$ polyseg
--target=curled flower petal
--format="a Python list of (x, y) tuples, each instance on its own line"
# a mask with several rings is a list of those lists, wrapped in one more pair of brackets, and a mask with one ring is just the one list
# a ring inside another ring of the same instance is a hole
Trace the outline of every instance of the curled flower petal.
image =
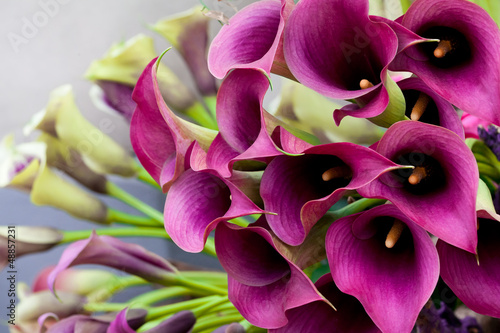
[[(194, 314), (190, 311), (182, 311), (175, 314), (151, 329), (144, 331), (146, 333), (159, 333), (163, 332), (176, 333), (187, 333), (191, 331), (196, 321)], [(106, 332), (107, 333), (135, 333), (136, 330), (130, 326), (130, 320), (127, 315), (129, 310), (126, 308), (118, 313), (115, 319), (110, 324)]]
[[(430, 236), (393, 205), (382, 205), (363, 213), (356, 214), (338, 220), (330, 228), (326, 237), (326, 250), (333, 279), (341, 291), (357, 298), (373, 321), (383, 332), (394, 333), (411, 331), (421, 309), (427, 301), (435, 288), (439, 275), (439, 258)], [(400, 223), (401, 231), (395, 243), (388, 249), (389, 234), (395, 223)]]

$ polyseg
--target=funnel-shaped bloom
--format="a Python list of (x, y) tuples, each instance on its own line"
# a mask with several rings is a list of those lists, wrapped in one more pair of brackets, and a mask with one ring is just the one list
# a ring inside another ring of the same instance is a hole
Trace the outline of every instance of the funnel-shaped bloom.
[(188, 122), (176, 116), (167, 106), (160, 93), (156, 73), (158, 64), (156, 59), (153, 59), (146, 68), (140, 78), (134, 91), (133, 98), (137, 104), (137, 108), (132, 118), (130, 135), (133, 148), (140, 162), (152, 177), (162, 186), (163, 190), (167, 191), (173, 181), (179, 177), (185, 169), (185, 155), (192, 143), (196, 140), (203, 149), (207, 149), (215, 136), (215, 132)]
[[(85, 75), (89, 79), (96, 82), (104, 91), (108, 100), (113, 101), (117, 93), (121, 95), (135, 86), (141, 74), (150, 61), (157, 56), (154, 45), (153, 38), (146, 36), (140, 34), (123, 43), (114, 44), (107, 52), (103, 58), (95, 61), (91, 64)], [(158, 70), (159, 85), (161, 93), (169, 106), (176, 110), (181, 111), (189, 109), (192, 105), (196, 103), (196, 97), (168, 67), (161, 65)], [(123, 96), (128, 100), (126, 104), (130, 103), (129, 97)], [(115, 83), (111, 87), (109, 82)]]
[(413, 77), (397, 82), (405, 97), (406, 107), (405, 113), (408, 118), (431, 124), (440, 126), (448, 129), (456, 133), (459, 137), (464, 138), (464, 128), (457, 113), (451, 104), (438, 95), (420, 79), (415, 77)]
[[(31, 226), (16, 226), (16, 235), (8, 230), (15, 231), (6, 226), (2, 226), (0, 229), (0, 270), (7, 265), (9, 259), (14, 259), (23, 255), (27, 254), (40, 252), (48, 250), (58, 244), (63, 239), (63, 233), (58, 230), (49, 227)], [(15, 251), (10, 253), (10, 257), (8, 249), (12, 249), (12, 244), (15, 244)], [(9, 245), (9, 239), (11, 240)]]
[[(190, 333), (197, 319), (191, 311), (183, 311), (173, 315), (153, 328), (143, 331), (145, 333), (161, 333), (165, 332), (172, 333)], [(122, 310), (110, 324), (106, 333), (135, 333), (137, 327), (131, 327), (127, 309)]]
[(285, 23), (294, 5), (292, 0), (267, 0), (253, 3), (240, 11), (229, 20), (229, 24), (224, 26), (212, 42), (208, 56), (208, 65), (211, 72), (214, 76), (221, 79), (233, 68), (251, 68), (260, 70), (268, 74), (272, 72), (289, 78), (293, 78), (285, 62), (283, 51), (283, 34)]
[(228, 283), (229, 299), (246, 319), (254, 325), (265, 328), (279, 328), (287, 324), (286, 312), (290, 310), (315, 301), (323, 301), (328, 303), (305, 274), (294, 264), (284, 257), (277, 250), (270, 232), (261, 226), (243, 228), (225, 222), (218, 225), (215, 236), (215, 244), (219, 260), (224, 268), (228, 273)]
[(384, 135), (376, 147), (377, 152), (395, 162), (400, 164), (413, 165), (415, 169), (400, 170), (386, 174), (357, 191), (363, 196), (388, 199), (413, 221), (442, 240), (468, 251), (474, 253), (477, 244), (475, 206), (479, 174), (476, 162), (472, 153), (462, 139), (454, 133), (441, 127), (420, 122), (408, 121), (403, 121), (393, 125)]
[(106, 128), (99, 129), (82, 116), (75, 102), (71, 85), (64, 85), (54, 90), (51, 94), (49, 102), (47, 107), (32, 118), (31, 123), (25, 127), (25, 132), (28, 133), (35, 129), (41, 130), (57, 138), (73, 149), (79, 152), (87, 165), (93, 170), (98, 173), (109, 173), (129, 177), (136, 174), (137, 167), (135, 162), (128, 152), (104, 132)]
[(332, 304), (338, 309), (334, 310), (330, 305), (323, 301), (315, 301), (287, 311), (287, 317), (289, 321), (286, 326), (276, 329), (269, 330), (270, 333), (287, 333), (294, 332), (307, 333), (330, 332), (355, 333), (379, 333), (381, 332), (368, 315), (361, 304), (356, 298), (341, 292), (334, 283), (330, 274), (321, 277), (315, 284), (319, 292)]
[(267, 211), (278, 214), (268, 216), (269, 225), (279, 238), (290, 245), (297, 245), (301, 244), (312, 227), (347, 190), (353, 190), (364, 186), (386, 172), (397, 169), (399, 166), (371, 149), (349, 143), (334, 143), (313, 147), (305, 150), (303, 156), (277, 156), (267, 167), (263, 175), (261, 185), (261, 194)]
[(439, 39), (440, 42), (423, 43), (412, 47), (399, 54), (391, 66), (395, 70), (405, 70), (415, 73), (430, 87), (445, 99), (468, 113), (472, 114), (496, 124), (500, 126), (500, 114), (498, 110), (500, 106), (500, 54), (498, 50), (500, 46), (500, 31), (497, 25), (488, 14), (480, 7), (468, 1), (462, 0), (443, 0), (431, 1), (419, 0), (414, 2), (402, 19), (401, 24), (405, 27), (423, 37)]
[(154, 253), (148, 251), (139, 245), (126, 243), (109, 236), (98, 236), (94, 231), (89, 239), (79, 241), (75, 242), (68, 246), (61, 256), (58, 264), (50, 274), (47, 280), (51, 290), (54, 291), (55, 282), (59, 274), (66, 269), (73, 266), (83, 264), (95, 264), (107, 266), (133, 274), (152, 282), (165, 283), (166, 279), (177, 272), (175, 268), (167, 261)]
[(462, 115), (461, 120), (462, 124), (464, 128), (465, 136), (465, 138), (468, 138), (479, 139), (478, 130), (478, 126), (482, 126), (485, 128), (487, 128), (489, 124), (490, 126), (490, 122), (483, 120), (482, 119), (472, 115), (464, 112)]
[(162, 20), (153, 25), (152, 29), (162, 35), (173, 46), (178, 50), (186, 62), (194, 78), (197, 86), (202, 95), (207, 96), (215, 95), (217, 91), (215, 79), (211, 74), (208, 69), (206, 57), (206, 53), (208, 46), (208, 31), (210, 19), (202, 13), (203, 6), (196, 6), (190, 10)]
[(263, 105), (264, 97), (269, 87), (269, 82), (266, 76), (260, 71), (252, 69), (235, 69), (226, 77), (221, 86), (217, 98), (217, 120), (220, 131), (220, 136), (210, 148), (208, 153), (207, 160), (208, 167), (218, 170), (224, 177), (229, 177), (231, 173), (231, 168), (235, 161), (252, 159), (267, 162), (270, 157), (282, 155), (284, 151), (288, 153), (299, 153), (310, 145), (294, 137), (290, 133), (301, 136), (312, 142), (312, 136), (287, 126), (264, 110)]
[(343, 99), (357, 99), (359, 106), (349, 106), (335, 112), (334, 117), (337, 124), (347, 115), (366, 118), (371, 118), (381, 115), (384, 111), (384, 115), (373, 121), (386, 127), (404, 117), (404, 102), (401, 92), (389, 76), (387, 72), (388, 65), (394, 58), (398, 50), (398, 40), (393, 30), (386, 24), (372, 20), (368, 15), (368, 1), (362, 0), (349, 1), (335, 0), (301, 0), (290, 14), (285, 30), (284, 52), (287, 63), (293, 75), (303, 84), (328, 97)]
[(208, 236), (220, 222), (247, 215), (265, 213), (255, 204), (229, 179), (225, 179), (213, 172), (187, 170), (179, 177), (169, 190), (165, 204), (165, 229), (175, 243), (184, 250), (190, 252), (198, 252), (202, 251)]
[(420, 311), (433, 292), (439, 277), (439, 258), (433, 243), (427, 232), (409, 219), (393, 205), (382, 205), (363, 213), (352, 215), (338, 220), (329, 229), (326, 238), (326, 251), (333, 279), (340, 290), (355, 297), (359, 300), (370, 317), (381, 330), (388, 333), (411, 332)]
[(437, 248), (441, 259), (441, 277), (463, 303), (475, 312), (489, 316), (500, 318), (500, 283), (498, 279), (500, 272), (500, 245), (498, 241), (500, 237), (500, 216), (495, 213), (491, 196), (485, 184), (480, 182), (477, 205), (478, 228), (477, 233), (478, 237), (477, 256), (439, 240), (437, 244)]

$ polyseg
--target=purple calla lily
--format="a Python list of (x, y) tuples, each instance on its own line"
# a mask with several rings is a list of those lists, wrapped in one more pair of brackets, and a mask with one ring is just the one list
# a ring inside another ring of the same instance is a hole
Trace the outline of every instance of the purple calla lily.
[(246, 331), (244, 327), (238, 323), (233, 323), (231, 324), (222, 326), (213, 331), (212, 333), (245, 333)]
[(261, 71), (250, 69), (235, 69), (226, 77), (221, 86), (217, 98), (217, 120), (221, 134), (214, 140), (214, 144), (209, 148), (207, 159), (208, 167), (215, 169), (225, 177), (230, 177), (232, 165), (237, 161), (250, 160), (269, 161), (271, 157), (282, 155), (284, 150), (288, 153), (299, 153), (298, 149), (303, 149), (311, 145), (303, 141), (299, 148), (289, 143), (295, 140), (302, 141), (289, 133), (286, 134), (287, 130), (294, 131), (294, 134), (302, 135), (290, 127), (283, 128), (284, 124), (262, 108), (264, 97), (269, 87), (269, 80)]
[(176, 274), (177, 270), (168, 261), (136, 244), (129, 244), (109, 236), (98, 236), (94, 231), (88, 239), (75, 242), (66, 248), (61, 257), (58, 264), (52, 271), (48, 277), (47, 282), (53, 292), (56, 279), (59, 274), (66, 269), (73, 266), (83, 264), (98, 264), (118, 269), (138, 276), (152, 282), (164, 283), (168, 277)]
[[(229, 179), (225, 179), (213, 172), (188, 170), (178, 178), (169, 191), (165, 204), (165, 229), (175, 243), (184, 250), (190, 252), (198, 252), (202, 251), (208, 236), (220, 222), (247, 215), (265, 213), (255, 204)], [(245, 182), (240, 177), (237, 182)]]
[(462, 139), (454, 133), (441, 127), (420, 122), (408, 121), (403, 121), (393, 125), (384, 135), (376, 147), (376, 151), (395, 162), (403, 164), (413, 165), (415, 169), (401, 170), (386, 174), (364, 187), (357, 189), (362, 196), (370, 198), (384, 198), (389, 200), (416, 223), (442, 240), (468, 251), (474, 253), (477, 244), (475, 206), (479, 175), (476, 162), (473, 155)]
[(136, 103), (132, 99), (133, 86), (119, 82), (103, 80), (96, 80), (96, 88), (91, 89), (91, 96), (95, 105), (104, 111), (112, 111), (112, 113), (117, 113), (123, 117), (128, 122), (130, 122), (134, 111), (136, 107)]
[(500, 246), (498, 241), (500, 237), (500, 216), (495, 211), (489, 191), (484, 183), (480, 183), (477, 204), (478, 237), (477, 256), (439, 240), (437, 244), (437, 248), (441, 261), (441, 277), (463, 303), (475, 312), (489, 316), (500, 318), (500, 284), (498, 278), (500, 274)]
[[(265, 328), (279, 328), (287, 324), (286, 311), (316, 301), (321, 301), (328, 303), (305, 274), (294, 264), (284, 257), (277, 251), (271, 233), (263, 227), (255, 226), (244, 228), (224, 222), (218, 225), (215, 236), (215, 244), (219, 259), (222, 265), (228, 273), (228, 283), (229, 299), (243, 316), (254, 325)], [(263, 218), (255, 223), (262, 226)]]
[(381, 333), (380, 329), (376, 326), (366, 312), (361, 304), (356, 298), (341, 292), (334, 283), (330, 274), (326, 274), (319, 279), (315, 284), (319, 292), (327, 298), (330, 302), (336, 306), (337, 312), (329, 305), (322, 301), (313, 302), (287, 311), (287, 316), (290, 320), (286, 326), (276, 329), (269, 330), (269, 333), (306, 333), (329, 332), (356, 333)]
[(209, 69), (214, 76), (221, 79), (233, 68), (252, 68), (261, 70), (268, 74), (272, 72), (289, 78), (293, 78), (285, 62), (283, 52), (283, 32), (286, 20), (294, 5), (292, 0), (267, 0), (256, 2), (244, 8), (229, 20), (229, 24), (224, 26), (212, 42), (208, 56)]
[(368, 1), (364, 0), (347, 1), (335, 0), (301, 0), (291, 13), (285, 28), (284, 50), (286, 61), (293, 75), (303, 84), (328, 97), (344, 99), (357, 99), (359, 106), (352, 105), (335, 111), (334, 117), (337, 124), (347, 115), (366, 118), (372, 118), (378, 116), (387, 109), (384, 119), (379, 118), (379, 123), (387, 126), (403, 118), (402, 97), (400, 92), (388, 75), (387, 70), (389, 64), (394, 58), (398, 49), (398, 40), (393, 30), (386, 24), (371, 19), (368, 15)]
[(407, 79), (397, 82), (405, 97), (406, 105), (406, 109), (405, 113), (408, 118), (419, 121), (444, 127), (454, 132), (463, 139), (465, 139), (464, 130), (463, 126), (457, 113), (451, 104), (438, 95), (420, 79), (415, 77), (412, 77)]
[(137, 104), (137, 107), (132, 118), (130, 134), (133, 148), (140, 162), (150, 174), (162, 187), (164, 191), (168, 190), (174, 180), (178, 178), (185, 169), (185, 154), (195, 140), (206, 150), (215, 137), (215, 132), (190, 123), (177, 117), (166, 105), (161, 95), (156, 76), (157, 60), (153, 59), (145, 69), (137, 84), (132, 97)]
[[(197, 319), (191, 311), (182, 311), (175, 314), (155, 327), (142, 332), (149, 333), (160, 333), (164, 332), (175, 333), (187, 333), (191, 331)], [(133, 328), (130, 324), (130, 320), (128, 320), (127, 313), (127, 309), (122, 310), (110, 324), (106, 333), (135, 333), (137, 327)]]
[(433, 243), (426, 231), (418, 226), (393, 205), (386, 204), (367, 211), (340, 219), (331, 226), (326, 237), (326, 251), (333, 279), (341, 291), (357, 298), (373, 321), (383, 332), (392, 333), (411, 332), (420, 311), (431, 295), (437, 283), (439, 275), (439, 258)]
[(397, 70), (406, 70), (416, 74), (439, 95), (468, 113), (472, 114), (496, 124), (500, 126), (500, 116), (498, 112), (500, 105), (500, 55), (498, 51), (500, 47), (500, 30), (488, 13), (478, 6), (468, 1), (462, 0), (440, 0), (434, 1), (416, 0), (400, 21), (403, 26), (423, 37), (440, 39), (439, 43), (423, 43), (407, 49), (405, 52), (401, 52), (391, 65), (390, 69)]
[(278, 214), (268, 216), (269, 225), (279, 238), (290, 245), (297, 245), (301, 244), (312, 227), (347, 190), (353, 190), (364, 186), (384, 173), (401, 167), (368, 148), (349, 143), (333, 143), (313, 147), (305, 150), (303, 156), (278, 156), (267, 167), (263, 175), (261, 185), (261, 195), (264, 201), (265, 209)]

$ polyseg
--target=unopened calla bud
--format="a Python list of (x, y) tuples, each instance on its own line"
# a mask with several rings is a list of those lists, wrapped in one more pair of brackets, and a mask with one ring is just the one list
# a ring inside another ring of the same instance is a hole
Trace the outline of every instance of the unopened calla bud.
[(39, 129), (56, 137), (63, 142), (80, 153), (83, 159), (88, 166), (96, 172), (116, 174), (123, 176), (133, 176), (136, 172), (136, 164), (126, 150), (83, 117), (75, 103), (71, 85), (64, 85), (54, 90), (51, 95), (48, 106), (33, 118), (31, 123), (24, 130), (28, 132), (33, 129)]
[[(17, 258), (23, 255), (45, 251), (58, 244), (63, 239), (63, 233), (56, 229), (48, 227), (32, 226), (15, 226), (15, 257)], [(9, 240), (9, 235), (13, 234), (8, 230), (14, 230), (6, 226), (0, 226), (0, 270), (7, 264), (9, 259), (14, 258), (9, 256), (8, 248)]]
[(208, 42), (208, 30), (211, 19), (204, 15), (202, 6), (196, 6), (190, 10), (167, 18), (156, 23), (152, 29), (160, 34), (174, 47), (179, 51), (189, 67), (195, 79), (197, 87), (204, 96), (216, 95), (217, 91), (215, 79), (208, 70), (206, 57)]

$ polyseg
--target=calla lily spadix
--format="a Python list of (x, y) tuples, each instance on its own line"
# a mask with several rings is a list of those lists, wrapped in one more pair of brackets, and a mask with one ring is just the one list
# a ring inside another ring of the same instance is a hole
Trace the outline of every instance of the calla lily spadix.
[(371, 20), (368, 15), (368, 1), (362, 0), (349, 1), (333, 0), (301, 0), (291, 13), (285, 27), (284, 50), (286, 62), (294, 76), (303, 84), (328, 97), (342, 99), (357, 99), (358, 105), (350, 105), (335, 111), (334, 118), (337, 125), (345, 115), (367, 118), (381, 117), (371, 120), (378, 124), (388, 127), (393, 123), (404, 118), (404, 100), (401, 92), (389, 76), (387, 69), (389, 64), (394, 58), (398, 49), (398, 40), (393, 30), (386, 24)]
[(228, 24), (224, 26), (212, 42), (208, 56), (208, 65), (211, 72), (215, 77), (222, 79), (231, 69), (240, 68), (251, 68), (260, 70), (269, 75), (272, 72), (293, 79), (285, 61), (283, 50), (283, 33), (286, 21), (294, 5), (293, 0), (266, 0), (256, 2), (244, 8), (231, 18)]
[(500, 31), (497, 25), (484, 9), (468, 1), (462, 0), (439, 0), (435, 1), (417, 0), (411, 6), (401, 20), (401, 24), (408, 29), (425, 38), (439, 39), (439, 42), (418, 44), (400, 53), (390, 67), (391, 70), (407, 70), (417, 75), (431, 88), (438, 94), (451, 103), (468, 113), (489, 121), (500, 126), (500, 114), (498, 110), (500, 106), (500, 55), (498, 51), (500, 47)]
[(475, 205), (479, 175), (477, 166), (474, 156), (462, 139), (448, 129), (420, 122), (410, 121), (401, 121), (390, 127), (376, 146), (376, 151), (382, 155), (397, 163), (414, 166), (414, 169), (403, 169), (388, 173), (358, 190), (361, 195), (368, 198), (384, 198), (389, 200), (417, 224), (444, 241), (470, 252), (474, 254), (477, 243)]
[(281, 255), (275, 247), (271, 233), (265, 228), (258, 225), (265, 224), (262, 219), (256, 222), (257, 226), (244, 228), (225, 222), (218, 225), (215, 235), (215, 244), (219, 260), (229, 276), (228, 283), (229, 299), (243, 316), (251, 323), (258, 326), (271, 329), (282, 327), (288, 323), (286, 312), (290, 310), (312, 302), (321, 301), (332, 306), (318, 291), (312, 282), (297, 266)]
[(437, 283), (439, 275), (439, 258), (433, 243), (426, 231), (414, 223), (392, 204), (386, 204), (371, 209), (371, 210), (342, 218), (333, 223), (326, 236), (326, 251), (333, 279), (340, 290), (357, 298), (377, 326), (385, 333), (410, 333), (420, 311), (431, 295)]
[(354, 190), (366, 185), (384, 173), (395, 170), (401, 167), (371, 149), (349, 143), (333, 143), (311, 147), (305, 150), (302, 156), (278, 156), (270, 162), (263, 175), (261, 185), (261, 194), (266, 210), (278, 214), (267, 217), (270, 226), (274, 233), (283, 241), (293, 246), (301, 244), (312, 227), (347, 190)]
[(139, 160), (144, 167), (166, 192), (173, 182), (180, 176), (185, 169), (185, 155), (191, 144), (196, 140), (202, 148), (207, 150), (216, 135), (214, 131), (204, 128), (177, 117), (168, 107), (165, 103), (159, 89), (156, 74), (158, 63), (157, 59), (153, 59), (145, 69), (138, 82), (133, 94), (133, 99), (137, 103), (137, 107), (132, 118), (130, 134), (133, 148)]

